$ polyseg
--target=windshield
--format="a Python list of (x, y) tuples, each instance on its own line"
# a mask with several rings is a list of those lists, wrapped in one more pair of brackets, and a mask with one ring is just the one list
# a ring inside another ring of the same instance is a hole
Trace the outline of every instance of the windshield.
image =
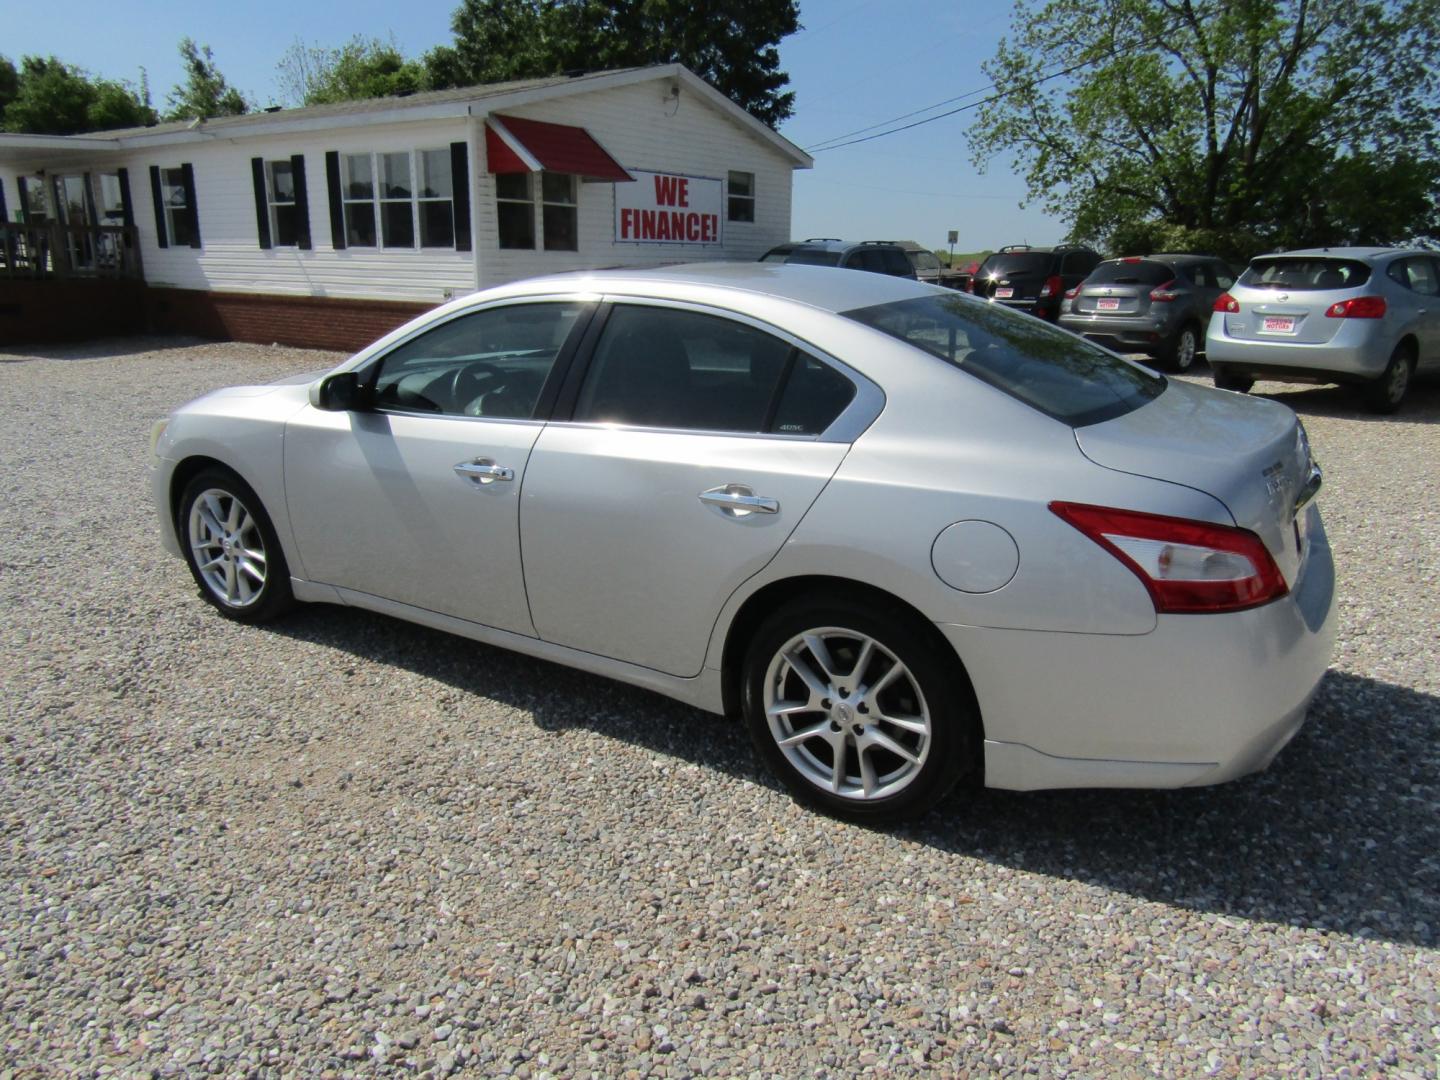
[(909, 256), (916, 269), (925, 271), (940, 270), (942, 266), (939, 260), (932, 252), (921, 251), (919, 252), (910, 252)]
[(1173, 280), (1177, 275), (1174, 269), (1161, 263), (1138, 259), (1104, 261), (1086, 278), (1085, 285), (1106, 284), (1126, 284), (1159, 285)]
[(1158, 396), (1166, 386), (1165, 380), (1109, 352), (1030, 316), (959, 296), (929, 296), (847, 311), (842, 314), (934, 355), (1051, 417), (1075, 427), (1101, 422), (1130, 412)]
[(1252, 261), (1239, 280), (1239, 284), (1256, 288), (1296, 291), (1317, 291), (1353, 288), (1367, 283), (1371, 271), (1365, 263), (1346, 259), (1315, 257), (1311, 258), (1262, 258)]

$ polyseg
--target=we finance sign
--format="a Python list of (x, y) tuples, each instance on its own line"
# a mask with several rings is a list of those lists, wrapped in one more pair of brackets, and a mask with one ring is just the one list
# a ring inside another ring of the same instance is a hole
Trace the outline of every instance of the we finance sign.
[(724, 194), (722, 180), (628, 169), (637, 182), (615, 184), (615, 242), (620, 243), (718, 245), (722, 242), (721, 225)]

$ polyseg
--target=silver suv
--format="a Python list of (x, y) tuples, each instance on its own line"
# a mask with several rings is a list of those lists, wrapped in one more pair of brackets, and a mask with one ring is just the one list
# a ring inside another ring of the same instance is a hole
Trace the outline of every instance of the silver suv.
[(1234, 284), (1234, 272), (1221, 260), (1212, 256), (1180, 254), (1159, 254), (1110, 259), (1100, 263), (1079, 286), (1065, 294), (1059, 319), (1060, 326), (1122, 353), (1142, 352), (1172, 370), (1186, 372), (1204, 346), (1206, 328), (1217, 297)]
[(1358, 385), (1370, 410), (1390, 413), (1399, 407), (1416, 373), (1440, 370), (1440, 258), (1419, 250), (1356, 247), (1317, 249), (1271, 254), (1254, 258), (1234, 287), (1217, 300), (1207, 335), (1207, 351), (1216, 387), (1247, 392), (1256, 378)]

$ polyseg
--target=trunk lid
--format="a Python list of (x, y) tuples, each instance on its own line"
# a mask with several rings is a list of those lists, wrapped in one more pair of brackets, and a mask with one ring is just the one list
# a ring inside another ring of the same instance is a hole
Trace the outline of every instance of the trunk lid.
[(1334, 303), (1364, 294), (1371, 268), (1356, 260), (1334, 257), (1281, 255), (1254, 259), (1230, 292), (1241, 308), (1239, 312), (1224, 314), (1226, 334), (1234, 339), (1320, 345), (1331, 341), (1345, 320), (1326, 317), (1326, 312)]
[(1172, 379), (1162, 395), (1123, 416), (1075, 430), (1078, 445), (1084, 455), (1102, 467), (1170, 482), (1207, 492), (1225, 505), (1239, 526), (1253, 531), (1262, 539), (1289, 585), (1295, 582), (1305, 555), (1304, 514), (1297, 524), (1297, 502), (1302, 506), (1314, 490), (1309, 446), (1293, 410), (1274, 402), (1217, 391)]

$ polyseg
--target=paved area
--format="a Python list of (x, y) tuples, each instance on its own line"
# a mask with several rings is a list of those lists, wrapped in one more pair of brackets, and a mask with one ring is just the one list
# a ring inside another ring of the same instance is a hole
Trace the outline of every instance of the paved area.
[(336, 357), (287, 349), (145, 340), (0, 355), (0, 824), (0, 1075), (462, 1075), (491, 1076), (1221, 1075), (1436, 1076), (1440, 1049), (1440, 580), (1440, 386), (1422, 386), (1398, 418), (1369, 417), (1340, 389), (1261, 386), (1303, 414), (1328, 478), (1321, 500), (1340, 570), (1340, 649), (1305, 730), (1267, 773), (1214, 789), (1173, 792), (966, 793), (908, 829), (874, 832), (801, 812), (756, 768), (740, 727), (634, 689), (364, 613), (314, 606), (269, 629), (231, 625), (200, 601), (182, 565), (159, 550), (143, 478), (151, 421), (207, 388), (328, 366)]

